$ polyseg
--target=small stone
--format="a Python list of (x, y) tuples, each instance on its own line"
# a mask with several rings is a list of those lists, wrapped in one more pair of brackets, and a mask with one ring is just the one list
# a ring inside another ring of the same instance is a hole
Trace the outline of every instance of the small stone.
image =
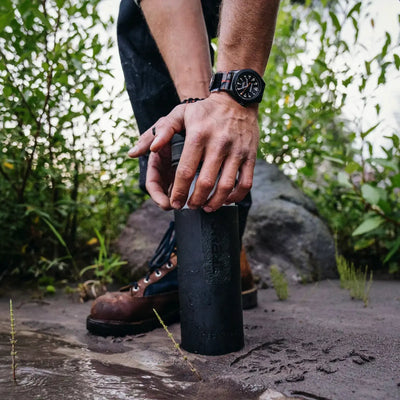
[(318, 365), (316, 369), (321, 372), (325, 373), (326, 374), (332, 374), (338, 371), (338, 369), (333, 368), (328, 365)]
[(294, 374), (296, 375), (291, 375), (285, 378), (286, 382), (290, 382), (289, 383), (293, 382), (297, 382), (304, 381), (305, 377), (304, 378), (304, 374)]

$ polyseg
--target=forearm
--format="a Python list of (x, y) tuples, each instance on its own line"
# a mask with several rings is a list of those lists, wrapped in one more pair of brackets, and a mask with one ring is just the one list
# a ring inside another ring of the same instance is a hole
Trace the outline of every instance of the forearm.
[(255, 69), (261, 76), (264, 74), (273, 40), (276, 21), (276, 17), (279, 5), (279, 0), (225, 0), (221, 9), (219, 40), (217, 67), (217, 71), (225, 71), (248, 68)]
[(147, 23), (166, 64), (181, 100), (190, 97), (204, 98), (209, 95), (208, 87), (211, 75), (211, 65), (207, 33), (200, 0), (142, 0), (141, 5)]

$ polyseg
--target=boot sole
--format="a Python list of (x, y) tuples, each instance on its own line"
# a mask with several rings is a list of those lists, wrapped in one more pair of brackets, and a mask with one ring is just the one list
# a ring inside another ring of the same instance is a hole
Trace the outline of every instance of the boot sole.
[[(104, 320), (93, 319), (90, 315), (87, 317), (86, 326), (88, 331), (93, 334), (99, 336), (118, 336), (133, 335), (148, 332), (161, 326), (160, 323), (156, 317), (146, 320), (135, 322)], [(168, 325), (179, 321), (179, 309), (178, 309), (169, 313), (165, 313), (161, 316), (164, 323)]]
[[(107, 336), (114, 336), (116, 337), (120, 336), (133, 335), (148, 332), (160, 327), (160, 323), (156, 317), (146, 320), (135, 322), (104, 320), (94, 319), (90, 315), (87, 317), (86, 326), (88, 331), (94, 335), (106, 337)], [(255, 287), (242, 292), (242, 308), (245, 310), (257, 307), (257, 288)], [(169, 313), (163, 314), (162, 318), (165, 324), (168, 325), (180, 321), (179, 308)]]

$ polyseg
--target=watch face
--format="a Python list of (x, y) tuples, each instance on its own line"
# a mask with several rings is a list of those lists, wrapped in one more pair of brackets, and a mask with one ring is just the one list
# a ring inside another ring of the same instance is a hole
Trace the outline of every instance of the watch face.
[(258, 98), (262, 92), (264, 88), (264, 82), (260, 78), (260, 77), (250, 70), (245, 70), (238, 73), (233, 82), (233, 89), (236, 95), (241, 99), (246, 102), (250, 102)]

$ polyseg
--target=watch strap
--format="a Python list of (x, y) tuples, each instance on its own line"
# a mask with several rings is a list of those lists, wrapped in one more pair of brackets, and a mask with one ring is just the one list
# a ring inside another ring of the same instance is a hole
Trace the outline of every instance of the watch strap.
[(233, 77), (235, 71), (230, 71), (228, 72), (218, 72), (214, 74), (210, 84), (210, 92), (225, 91), (230, 91)]

